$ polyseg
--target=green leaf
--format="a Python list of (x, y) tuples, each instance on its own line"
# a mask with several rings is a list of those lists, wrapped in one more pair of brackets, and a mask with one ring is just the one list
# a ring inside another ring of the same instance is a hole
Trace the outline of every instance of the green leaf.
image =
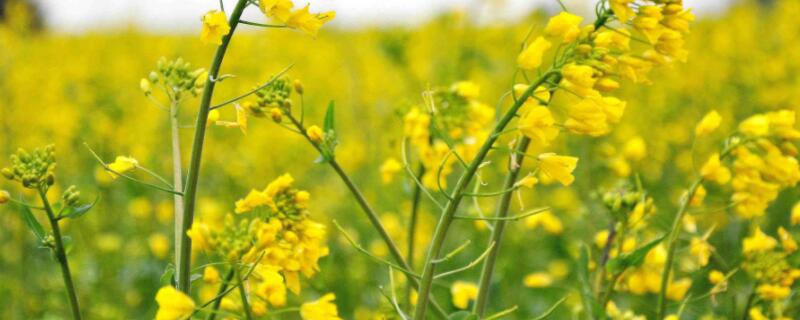
[(584, 243), (581, 248), (577, 269), (578, 269), (578, 276), (581, 286), (581, 290), (582, 302), (589, 318), (590, 319), (595, 319), (602, 318), (604, 312), (597, 301), (594, 299), (589, 273), (589, 249)]
[(171, 264), (169, 264), (166, 268), (162, 274), (160, 278), (160, 282), (161, 286), (163, 286), (172, 285), (174, 281), (175, 267)]
[(62, 213), (60, 217), (77, 218), (83, 215), (91, 209), (99, 202), (100, 196), (98, 195), (92, 203), (86, 204), (76, 207), (69, 207)]
[(326, 113), (324, 121), (324, 132), (326, 135), (332, 133), (330, 132), (335, 132), (334, 121), (334, 110), (335, 106), (334, 105), (334, 101), (330, 100)]
[(617, 274), (624, 271), (629, 268), (634, 268), (642, 265), (648, 252), (665, 239), (666, 235), (665, 235), (648, 243), (632, 252), (628, 253), (622, 254), (608, 261), (606, 265), (606, 270), (612, 274)]
[(23, 205), (21, 208), (21, 212), (22, 218), (28, 228), (34, 233), (37, 238), (41, 241), (45, 238), (45, 232), (42, 226), (32, 213), (29, 207)]
[(448, 315), (447, 319), (450, 320), (478, 320), (479, 318), (474, 314), (468, 311), (458, 311)]

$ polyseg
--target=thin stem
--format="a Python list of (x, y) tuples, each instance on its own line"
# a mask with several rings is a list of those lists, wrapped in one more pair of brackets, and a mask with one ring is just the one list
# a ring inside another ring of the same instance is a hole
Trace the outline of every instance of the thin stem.
[(268, 86), (278, 79), (287, 72), (294, 66), (290, 65), (285, 68), (272, 77), (268, 81), (261, 85), (247, 92), (233, 98), (231, 98), (219, 104), (210, 107), (210, 110), (218, 109), (232, 103), (247, 97), (264, 88)]
[[(485, 313), (488, 300), (488, 295), (492, 277), (506, 222), (505, 220), (497, 220), (494, 224), (492, 233), (489, 241), (494, 244), (483, 266), (479, 283), (479, 289), (473, 311), (478, 317), (482, 317)], [(513, 189), (521, 169), (524, 157), (516, 157), (513, 153), (510, 157), (509, 170), (508, 174), (504, 183), (504, 189)], [(495, 218), (507, 218), (513, 192), (508, 192), (503, 194), (496, 212)], [(520, 152), (525, 153), (530, 143), (529, 137), (522, 137), (518, 142), (515, 150)]]
[(216, 320), (216, 311), (220, 308), (222, 297), (228, 288), (228, 284), (232, 281), (235, 274), (235, 267), (232, 266), (226, 275), (223, 281), (220, 285), (220, 287), (216, 296), (221, 298), (214, 300), (211, 311), (206, 318), (206, 320)]
[(497, 133), (502, 132), (515, 116), (518, 110), (536, 88), (558, 72), (551, 70), (539, 78), (536, 82), (529, 86), (526, 90), (499, 121), (468, 167), (462, 174), (452, 192), (452, 200), (448, 201), (436, 226), (423, 271), (419, 294), (420, 299), (416, 307), (414, 315), (415, 319), (424, 319), (427, 311), (429, 297), (435, 271), (435, 264), (431, 262), (439, 258), (449, 227), (460, 204), (464, 197), (463, 193), (470, 183), (494, 144), (498, 138)]
[[(422, 190), (420, 185), (415, 184), (412, 196), (411, 210), (409, 220), (407, 239), (407, 250), (406, 261), (412, 269), (414, 265), (416, 230), (417, 228), (419, 206), (420, 206)], [(407, 292), (405, 297), (406, 299), (405, 303), (410, 309), (412, 305), (411, 300), (414, 288), (411, 282), (407, 282)], [(425, 173), (425, 169), (424, 165), (420, 163), (417, 170), (416, 179), (420, 180)]]
[[(348, 189), (354, 197), (361, 208), (365, 213), (373, 226), (389, 249), (390, 253), (397, 264), (407, 270), (413, 270), (407, 262), (382, 223), (376, 212), (372, 208), (357, 186), (356, 186), (333, 157), (327, 162), (345, 184)], [(320, 146), (311, 139), (308, 135), (305, 127), (291, 114), (287, 114), (287, 118), (293, 123), (303, 137), (321, 154), (323, 151)], [(442, 318), (447, 318), (447, 313), (439, 305), (434, 303), (434, 308)], [(407, 274), (409, 281), (414, 283), (415, 287), (419, 287), (419, 280), (413, 276)]]
[[(177, 192), (183, 191), (183, 178), (181, 152), (178, 116), (178, 109), (177, 100), (170, 105), (170, 119), (173, 166), (173, 189)], [(182, 242), (181, 229), (183, 225), (184, 213), (183, 198), (181, 194), (176, 193), (173, 198), (174, 206), (175, 249), (183, 246)], [(176, 269), (180, 269), (182, 262), (176, 250), (175, 261)]]
[(239, 272), (237, 270), (235, 273), (237, 278), (238, 286), (239, 291), (246, 319), (251, 320), (253, 319), (252, 312), (250, 306), (248, 302), (247, 293), (245, 289), (244, 282)]
[(71, 274), (69, 265), (63, 243), (63, 241), (59, 225), (51, 206), (47, 198), (45, 190), (41, 188), (39, 190), (39, 194), (52, 229), (55, 245), (53, 249), (55, 257), (59, 264), (61, 269), (63, 279), (68, 295), (73, 316), (73, 319), (80, 320), (81, 316), (78, 299)]
[(177, 289), (186, 293), (190, 292), (191, 240), (185, 232), (191, 227), (193, 221), (200, 168), (207, 121), (210, 109), (210, 104), (221, 65), (229, 44), (243, 12), (248, 3), (248, 0), (239, 0), (233, 10), (229, 19), (230, 32), (223, 37), (221, 45), (217, 49), (209, 71), (209, 77), (206, 81), (196, 121), (192, 150), (184, 195), (184, 215), (180, 232), (182, 239), (180, 243), (181, 247), (177, 249), (180, 263), (177, 270)]
[(261, 27), (268, 28), (287, 28), (287, 26), (285, 25), (273, 25), (260, 23), (243, 20), (241, 20), (240, 23), (248, 25)]
[(669, 282), (678, 237), (680, 229), (681, 222), (687, 210), (689, 203), (704, 179), (698, 177), (691, 185), (687, 194), (681, 201), (680, 206), (667, 237), (667, 257), (662, 275), (658, 301), (657, 316), (655, 319), (660, 320), (664, 317), (666, 310), (666, 293)]

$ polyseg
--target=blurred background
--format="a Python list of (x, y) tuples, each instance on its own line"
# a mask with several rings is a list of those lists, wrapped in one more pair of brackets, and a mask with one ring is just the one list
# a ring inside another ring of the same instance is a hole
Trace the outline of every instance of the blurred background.
[[(160, 57), (184, 59), (196, 67), (207, 67), (214, 48), (199, 43), (200, 15), (217, 7), (217, 1), (145, 0), (20, 1), (0, 0), (0, 155), (55, 142), (58, 160), (59, 189), (75, 183), (88, 200), (99, 194), (103, 201), (86, 216), (64, 227), (75, 243), (70, 255), (80, 297), (89, 319), (151, 319), (156, 309), (153, 298), (173, 250), (162, 239), (172, 239), (172, 212), (170, 196), (120, 180), (112, 182), (82, 145), (85, 141), (107, 159), (126, 154), (165, 176), (171, 174), (168, 115), (145, 98), (138, 85)], [(492, 292), (494, 312), (517, 304), (521, 306), (511, 317), (524, 320), (542, 312), (564, 295), (571, 296), (553, 318), (570, 320), (572, 308), (579, 305), (572, 268), (576, 248), (606, 226), (606, 218), (593, 194), (638, 173), (660, 209), (652, 224), (664, 230), (692, 171), (691, 134), (696, 121), (713, 108), (725, 118), (720, 132), (731, 132), (735, 122), (753, 113), (779, 109), (799, 110), (800, 56), (799, 0), (726, 1), (684, 0), (699, 16), (687, 41), (689, 61), (654, 73), (652, 86), (626, 86), (619, 95), (628, 102), (628, 110), (613, 134), (602, 138), (571, 137), (550, 149), (581, 157), (576, 184), (569, 188), (547, 186), (522, 193), (528, 207), (551, 205), (561, 227), (540, 232), (536, 223), (519, 222), (511, 226), (499, 262), (496, 290)], [(218, 101), (248, 90), (293, 63), (289, 76), (303, 81), (308, 120), (321, 124), (325, 104), (336, 100), (340, 162), (375, 204), (398, 243), (404, 244), (411, 186), (407, 178), (383, 185), (378, 168), (385, 158), (399, 156), (403, 112), (422, 102), (421, 91), (469, 79), (481, 86), (481, 99), (492, 106), (510, 85), (520, 44), (532, 26), (537, 33), (558, 7), (556, 1), (398, 1), (320, 0), (312, 3), (312, 11), (337, 10), (337, 18), (314, 38), (289, 30), (261, 30), (243, 25), (226, 58), (223, 73), (237, 75), (217, 87)], [(319, 221), (338, 220), (378, 256), (387, 252), (366, 220), (329, 168), (312, 163), (317, 155), (296, 136), (265, 119), (252, 119), (246, 136), (236, 129), (212, 128), (209, 133), (200, 190), (200, 216), (212, 220), (232, 210), (234, 201), (287, 171), (312, 195), (312, 215)], [(68, 312), (59, 272), (46, 250), (41, 250), (13, 207), (0, 208), (0, 319), (60, 319)], [(290, 305), (328, 291), (335, 291), (343, 319), (373, 319), (388, 308), (378, 290), (388, 282), (386, 269), (356, 252), (333, 227), (329, 228), (330, 256), (321, 260), (322, 268), (302, 297), (290, 298)], [(724, 259), (738, 260), (739, 240), (746, 229), (723, 211), (700, 216), (726, 229), (710, 240)], [(470, 237), (475, 245), (450, 263), (461, 266), (480, 253), (489, 233), (481, 225), (460, 221), (451, 234), (453, 246)], [(798, 192), (791, 189), (772, 205), (766, 224), (785, 224)], [(716, 307), (702, 301), (686, 306), (689, 319), (710, 314), (723, 317), (737, 302), (722, 299)], [(188, 151), (197, 99), (190, 99), (181, 106), (182, 140)], [(417, 248), (424, 248), (433, 228), (436, 207), (424, 202)], [(548, 288), (526, 288), (521, 279), (533, 272), (549, 272), (557, 281)], [(622, 296), (619, 303), (647, 315), (654, 297)], [(449, 300), (449, 280), (477, 280), (478, 268), (444, 281), (436, 290), (442, 302)], [(574, 12), (590, 14), (593, 2), (564, 1)], [(709, 188), (708, 202), (726, 205), (727, 193)], [(626, 152), (632, 140), (646, 144), (646, 154)], [(16, 196), (26, 193), (5, 180), (0, 185)], [(697, 279), (692, 292), (708, 291), (706, 280)], [(488, 170), (503, 171), (500, 156)], [(251, 7), (249, 18), (260, 22), (259, 11)], [(702, 152), (717, 148), (711, 143), (695, 147)], [(492, 200), (479, 203), (485, 212), (492, 210)], [(221, 117), (234, 120), (233, 110), (226, 109)], [(476, 206), (464, 206), (464, 211), (473, 215)], [(8, 166), (8, 158), (0, 157), (0, 166)], [(208, 260), (200, 254), (197, 264)]]

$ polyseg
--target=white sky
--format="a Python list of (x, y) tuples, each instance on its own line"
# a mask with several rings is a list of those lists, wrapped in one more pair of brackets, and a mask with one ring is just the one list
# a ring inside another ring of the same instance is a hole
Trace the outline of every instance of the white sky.
[[(100, 29), (136, 27), (156, 32), (192, 32), (199, 28), (199, 17), (207, 11), (218, 7), (218, 0), (36, 0), (40, 5), (48, 23), (55, 30), (65, 32), (78, 32)], [(334, 21), (335, 26), (348, 28), (372, 25), (411, 25), (424, 21), (441, 12), (453, 9), (464, 9), (481, 21), (513, 20), (524, 16), (536, 7), (545, 7), (554, 12), (558, 9), (556, 0), (344, 0), (294, 0), (296, 7), (311, 1), (311, 12), (337, 10), (337, 17)], [(717, 13), (736, 0), (684, 0), (684, 4), (700, 16)], [(571, 11), (590, 13), (593, 1), (589, 0), (562, 0)], [(247, 18), (256, 22), (263, 19), (258, 10), (253, 8)], [(231, 8), (236, 0), (223, 0), (227, 8)], [(486, 4), (489, 3), (502, 3), (499, 7)]]

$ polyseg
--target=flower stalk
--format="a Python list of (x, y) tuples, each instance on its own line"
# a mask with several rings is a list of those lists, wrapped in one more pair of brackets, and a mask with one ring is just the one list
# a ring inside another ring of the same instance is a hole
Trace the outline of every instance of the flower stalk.
[(184, 209), (180, 231), (181, 240), (176, 248), (179, 263), (176, 269), (177, 289), (186, 293), (190, 292), (190, 284), (191, 240), (186, 233), (191, 227), (193, 221), (196, 203), (196, 198), (206, 127), (214, 90), (222, 62), (228, 47), (245, 7), (249, 4), (249, 0), (239, 0), (231, 13), (229, 20), (230, 32), (222, 38), (222, 42), (217, 49), (208, 72), (208, 78), (205, 84), (196, 121), (191, 155), (184, 194)]
[(38, 190), (42, 203), (52, 229), (54, 241), (53, 252), (56, 259), (60, 266), (63, 279), (67, 292), (73, 317), (73, 319), (78, 320), (82, 318), (81, 316), (79, 304), (68, 261), (58, 221), (59, 220), (52, 208), (46, 195), (45, 187), (40, 187)]

